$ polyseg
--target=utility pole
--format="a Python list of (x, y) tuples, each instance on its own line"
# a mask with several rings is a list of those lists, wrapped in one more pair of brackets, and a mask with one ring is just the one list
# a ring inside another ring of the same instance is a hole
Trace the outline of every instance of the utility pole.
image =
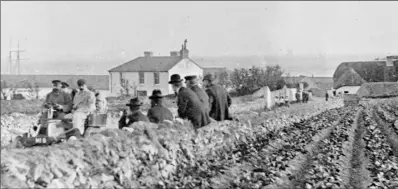
[[(12, 54), (10, 50), (9, 53), (9, 62), (10, 66), (9, 71), (10, 69), (10, 76), (12, 73), (12, 58), (11, 54)], [(10, 38), (10, 49), (12, 49), (12, 38)]]
[[(21, 52), (25, 52), (25, 50), (20, 50), (19, 47), (19, 41), (18, 39), (17, 50), (11, 50), (9, 51), (10, 65), (10, 74), (12, 74), (12, 54), (13, 52), (17, 53), (16, 66), (16, 73), (14, 74), (19, 75), (20, 75), (20, 60), (24, 60), (25, 59), (20, 59), (20, 54)], [(10, 42), (11, 43), (11, 39)], [(11, 44), (9, 45), (11, 46)]]

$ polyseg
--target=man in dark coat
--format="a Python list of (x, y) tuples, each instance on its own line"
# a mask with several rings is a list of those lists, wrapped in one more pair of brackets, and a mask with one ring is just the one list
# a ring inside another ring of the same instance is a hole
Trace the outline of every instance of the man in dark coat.
[(301, 102), (300, 97), (300, 93), (298, 92), (295, 93), (296, 100), (299, 104)]
[(307, 91), (304, 91), (302, 95), (303, 95), (303, 103), (307, 103), (309, 99), (309, 95)]
[(124, 127), (128, 127), (135, 122), (141, 121), (148, 122), (149, 122), (149, 119), (141, 112), (140, 107), (143, 103), (137, 98), (139, 97), (133, 97), (128, 104), (125, 105), (129, 107), (129, 109), (125, 110), (122, 116), (119, 121), (119, 129), (121, 129)]
[(203, 82), (204, 86), (208, 89), (205, 90), (209, 97), (210, 111), (210, 117), (218, 121), (229, 120), (233, 119), (230, 117), (229, 113), (229, 109), (228, 109), (232, 103), (231, 97), (229, 95), (226, 89), (219, 85), (214, 83), (214, 76), (211, 74), (209, 74), (204, 77)]
[(43, 102), (43, 107), (47, 109), (48, 108), (53, 107), (56, 113), (54, 117), (61, 119), (64, 118), (65, 115), (71, 111), (72, 105), (72, 100), (69, 94), (63, 91), (62, 89), (62, 85), (60, 80), (53, 80), (52, 82), (53, 86), (53, 90), (49, 93), (46, 96), (44, 104)]
[(326, 100), (327, 102), (329, 97), (329, 96), (330, 95), (326, 92), (325, 96)]
[(197, 77), (198, 76), (193, 75), (191, 76), (187, 76), (185, 77), (186, 83), (187, 88), (189, 88), (195, 92), (199, 98), (201, 102), (202, 102), (207, 113), (209, 113), (210, 112), (209, 97), (205, 91), (198, 86)]
[(177, 93), (178, 116), (183, 119), (188, 118), (186, 119), (190, 120), (195, 128), (199, 128), (207, 125), (211, 122), (209, 117), (204, 107), (196, 93), (190, 89), (182, 86), (182, 83), (183, 79), (181, 79), (180, 75), (176, 74), (175, 74), (171, 76), (171, 80), (169, 82), (172, 86), (173, 90)]
[(174, 119), (172, 112), (168, 109), (163, 106), (162, 103), (163, 98), (162, 94), (160, 90), (153, 90), (152, 94), (153, 95), (148, 98), (151, 100), (151, 107), (148, 111), (147, 116), (150, 122), (156, 123), (160, 123), (164, 121), (164, 120), (168, 120), (173, 121)]

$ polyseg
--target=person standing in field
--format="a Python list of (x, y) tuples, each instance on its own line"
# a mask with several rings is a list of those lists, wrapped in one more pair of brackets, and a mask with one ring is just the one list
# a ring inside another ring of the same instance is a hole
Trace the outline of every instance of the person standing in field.
[(131, 125), (135, 122), (141, 121), (145, 122), (149, 122), (149, 120), (142, 112), (140, 108), (143, 104), (139, 99), (138, 97), (135, 97), (129, 100), (131, 101), (125, 106), (128, 106), (128, 109), (124, 111), (122, 116), (119, 121), (119, 129), (121, 129), (125, 127), (129, 127)]
[(326, 100), (327, 102), (329, 97), (329, 96), (330, 95), (326, 92), (325, 96)]
[(81, 135), (83, 135), (85, 130), (84, 124), (89, 114), (95, 111), (95, 97), (94, 93), (87, 88), (86, 81), (83, 79), (78, 79), (77, 83), (79, 90), (76, 94), (73, 101), (73, 107), (72, 111), (73, 115), (72, 122), (73, 120), (73, 127), (79, 129)]
[(153, 96), (149, 96), (149, 98), (151, 101), (151, 107), (148, 111), (147, 116), (150, 122), (157, 123), (161, 123), (165, 120), (173, 121), (174, 119), (174, 117), (171, 111), (162, 105), (163, 96), (160, 90), (153, 90), (152, 95)]
[(170, 79), (169, 84), (171, 84), (174, 91), (177, 95), (178, 116), (183, 119), (187, 119), (192, 122), (193, 125), (196, 129), (207, 125), (211, 122), (209, 117), (204, 107), (196, 93), (190, 89), (183, 86), (182, 80), (179, 74), (173, 74)]
[(209, 74), (203, 77), (203, 84), (206, 88), (206, 93), (208, 94), (209, 98), (210, 111), (209, 113), (210, 117), (211, 117), (217, 121), (229, 120), (233, 120), (232, 119), (229, 114), (229, 107), (231, 106), (232, 102), (231, 98), (228, 93), (226, 89), (219, 85), (214, 83), (215, 77), (211, 74)]
[(200, 100), (203, 104), (206, 111), (208, 113), (210, 112), (209, 97), (207, 93), (202, 89), (198, 86), (198, 83), (197, 76), (193, 75), (189, 76), (187, 76), (185, 77), (186, 83), (187, 88), (189, 88), (196, 93)]

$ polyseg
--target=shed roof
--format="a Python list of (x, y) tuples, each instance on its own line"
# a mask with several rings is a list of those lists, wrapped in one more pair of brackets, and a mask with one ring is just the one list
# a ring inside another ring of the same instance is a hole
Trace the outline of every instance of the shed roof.
[(1, 85), (4, 85), (4, 81), (8, 87), (12, 86), (14, 88), (26, 88), (30, 82), (31, 85), (36, 83), (38, 87), (43, 88), (51, 88), (52, 86), (51, 81), (57, 79), (66, 82), (73, 88), (77, 88), (77, 80), (82, 79), (86, 80), (87, 85), (99, 90), (109, 90), (109, 75), (5, 75), (1, 74)]

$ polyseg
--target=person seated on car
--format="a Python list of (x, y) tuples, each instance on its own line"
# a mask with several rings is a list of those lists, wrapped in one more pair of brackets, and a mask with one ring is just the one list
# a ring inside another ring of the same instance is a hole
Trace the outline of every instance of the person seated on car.
[(55, 112), (54, 118), (59, 119), (63, 119), (66, 113), (70, 111), (72, 106), (72, 100), (69, 94), (68, 94), (61, 90), (62, 85), (60, 80), (53, 80), (52, 82), (53, 86), (53, 90), (48, 94), (47, 94), (44, 102), (42, 107), (48, 109), (52, 106), (55, 111), (54, 114)]
[(80, 134), (83, 135), (84, 133), (85, 123), (87, 119), (89, 114), (94, 112), (95, 110), (95, 97), (94, 93), (87, 88), (86, 81), (83, 79), (78, 79), (77, 83), (79, 90), (76, 94), (73, 101), (72, 116), (73, 127), (78, 129), (80, 130)]
[(150, 122), (157, 123), (161, 123), (165, 120), (173, 121), (174, 119), (174, 117), (171, 111), (162, 105), (162, 103), (163, 97), (161, 92), (162, 91), (154, 89), (152, 93), (152, 96), (148, 96), (151, 101), (151, 107), (148, 111), (147, 116), (150, 121)]
[(140, 108), (143, 104), (139, 99), (138, 97), (133, 97), (128, 104), (125, 105), (129, 107), (129, 108), (123, 112), (123, 114), (119, 121), (119, 129), (121, 129), (125, 127), (128, 127), (134, 123), (140, 121), (149, 122), (149, 119), (141, 112)]

